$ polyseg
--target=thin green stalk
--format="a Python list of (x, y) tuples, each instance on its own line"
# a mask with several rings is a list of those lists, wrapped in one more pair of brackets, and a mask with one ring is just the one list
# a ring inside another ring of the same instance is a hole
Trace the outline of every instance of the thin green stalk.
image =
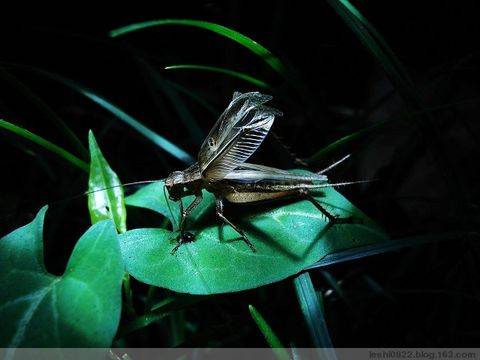
[(0, 119), (0, 127), (18, 135), (29, 140), (54, 153), (58, 155), (72, 164), (87, 172), (88, 174), (89, 168), (89, 164), (78, 158), (74, 155), (60, 147), (45, 139), (23, 128), (11, 123), (4, 120)]
[(264, 336), (269, 346), (272, 348), (276, 358), (279, 360), (286, 360), (290, 358), (288, 353), (283, 345), (273, 330), (266, 321), (263, 317), (253, 305), (249, 305), (249, 310), (252, 317), (260, 330)]
[(126, 272), (123, 279), (123, 286), (125, 297), (125, 302), (127, 314), (131, 317), (135, 317), (137, 316), (133, 303), (133, 292), (131, 286), (130, 279), (130, 275)]
[(193, 64), (181, 64), (177, 65), (173, 65), (165, 67), (166, 70), (174, 70), (178, 69), (182, 70), (197, 70), (202, 71), (213, 72), (227, 75), (231, 77), (240, 79), (247, 82), (259, 87), (266, 89), (271, 89), (271, 86), (267, 83), (250, 75), (240, 72), (224, 68), (212, 66)]

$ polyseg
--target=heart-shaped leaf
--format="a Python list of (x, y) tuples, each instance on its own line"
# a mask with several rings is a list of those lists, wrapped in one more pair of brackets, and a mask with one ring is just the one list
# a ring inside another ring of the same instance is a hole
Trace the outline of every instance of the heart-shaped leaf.
[(91, 160), (90, 167), (88, 189), (88, 207), (92, 223), (93, 224), (99, 221), (109, 219), (113, 220), (116, 226), (117, 230), (121, 233), (126, 231), (126, 213), (123, 188), (120, 180), (114, 171), (113, 171), (104, 157), (96, 141), (92, 131), (89, 131), (89, 147)]
[[(253, 253), (230, 226), (221, 227), (214, 219), (214, 197), (204, 191), (204, 201), (194, 213), (187, 224), (189, 230), (195, 234), (195, 241), (181, 246), (175, 254), (171, 254), (178, 233), (162, 229), (145, 228), (128, 231), (120, 236), (120, 244), (127, 270), (132, 276), (143, 282), (181, 292), (196, 294), (209, 294), (236, 291), (253, 288), (278, 281), (297, 273), (329, 254), (345, 249), (388, 240), (384, 232), (339, 193), (330, 187), (315, 194), (315, 198), (330, 212), (343, 218), (351, 216), (362, 220), (363, 224), (330, 224), (328, 220), (310, 201), (302, 200), (288, 203), (282, 202), (272, 203), (268, 209), (265, 205), (248, 206), (248, 211), (241, 216), (234, 211), (246, 206), (232, 205), (225, 208), (225, 216), (244, 230), (257, 251)], [(168, 202), (163, 195), (163, 183), (159, 182), (147, 186), (125, 200), (127, 204), (151, 209), (171, 218)], [(172, 212), (178, 211), (176, 204), (170, 204)], [(191, 198), (184, 201), (187, 205)]]
[(0, 239), (0, 317), (2, 321), (0, 328), (0, 347), (6, 348), (25, 347), (109, 347), (119, 325), (121, 305), (121, 281), (124, 273), (120, 250), (115, 230), (112, 221), (104, 221), (96, 223), (81, 237), (74, 249), (64, 274), (59, 277), (50, 274), (46, 271), (43, 260), (43, 223), (47, 207), (43, 207), (32, 222), (16, 230)]

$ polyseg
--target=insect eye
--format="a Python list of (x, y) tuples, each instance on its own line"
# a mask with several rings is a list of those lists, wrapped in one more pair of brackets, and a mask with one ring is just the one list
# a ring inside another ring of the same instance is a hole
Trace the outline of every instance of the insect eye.
[(215, 147), (215, 141), (211, 136), (208, 140), (208, 145), (211, 147)]

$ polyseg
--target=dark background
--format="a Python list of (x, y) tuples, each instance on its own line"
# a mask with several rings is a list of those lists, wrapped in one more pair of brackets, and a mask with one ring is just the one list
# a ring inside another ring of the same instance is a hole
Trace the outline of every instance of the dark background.
[[(119, 3), (20, 4), (3, 8), (0, 17), (0, 64), (49, 105), (87, 145), (87, 131), (92, 128), (108, 161), (124, 182), (163, 178), (171, 171), (186, 167), (90, 101), (62, 85), (26, 71), (8, 68), (7, 63), (31, 65), (65, 76), (94, 90), (191, 154), (198, 152), (199, 142), (217, 118), (186, 96), (179, 95), (203, 133), (191, 134), (164, 91), (153, 83), (148, 68), (158, 70), (163, 78), (177, 83), (207, 100), (218, 113), (227, 105), (233, 92), (260, 90), (239, 80), (212, 73), (162, 70), (171, 64), (200, 64), (224, 67), (251, 74), (273, 85), (274, 105), (285, 113), (275, 121), (273, 133), (254, 157), (257, 162), (284, 168), (298, 167), (314, 153), (339, 138), (383, 120), (393, 120), (387, 126), (332, 153), (310, 169), (319, 169), (350, 152), (353, 157), (331, 174), (332, 181), (379, 179), (373, 183), (340, 189), (342, 193), (384, 227), (394, 238), (464, 232), (453, 240), (335, 266), (328, 269), (343, 287), (343, 294), (330, 290), (324, 273), (312, 272), (316, 286), (324, 291), (327, 321), (334, 346), (478, 346), (479, 294), (478, 261), (479, 167), (479, 94), (478, 6), (476, 1), (407, 2), (403, 1), (357, 1), (353, 2), (382, 35), (412, 76), (424, 108), (423, 112), (407, 107), (379, 64), (326, 2), (175, 1), (177, 2)], [(60, 274), (75, 242), (89, 224), (85, 198), (65, 200), (86, 190), (88, 176), (50, 153), (1, 130), (0, 159), (3, 185), (0, 190), (0, 226), (2, 235), (29, 221), (43, 204), (52, 204), (47, 219), (46, 249), (47, 267)], [(290, 280), (261, 289), (223, 296), (190, 309), (188, 315), (200, 330), (185, 339), (183, 346), (266, 346), (250, 317), (246, 304), (255, 303), (285, 343), (292, 341), (298, 346), (310, 346)], [(239, 45), (206, 31), (174, 26), (138, 32), (116, 39), (108, 39), (108, 30), (131, 23), (162, 18), (191, 18), (215, 22), (235, 29), (264, 45), (298, 73), (295, 87), (287, 83), (257, 57)], [(75, 153), (63, 136), (15, 86), (0, 78), (0, 117), (20, 125)], [(150, 328), (146, 336), (129, 339), (129, 346), (169, 346)]]

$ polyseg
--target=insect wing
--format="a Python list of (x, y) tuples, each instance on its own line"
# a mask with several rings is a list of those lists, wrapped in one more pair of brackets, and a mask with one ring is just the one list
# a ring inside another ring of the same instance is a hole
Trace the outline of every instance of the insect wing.
[(199, 159), (200, 170), (205, 178), (216, 180), (224, 178), (229, 173), (249, 158), (262, 142), (268, 133), (273, 123), (275, 115), (281, 115), (281, 113), (275, 109), (262, 105), (273, 97), (256, 92), (247, 93), (243, 94), (236, 92), (231, 102), (212, 129), (202, 145), (199, 155)]
[(286, 185), (290, 184), (294, 185), (304, 183), (327, 183), (327, 176), (318, 174), (310, 174), (306, 175), (302, 174), (295, 174), (288, 171), (266, 166), (246, 163), (244, 163), (236, 169), (225, 176), (225, 180), (229, 180), (240, 183), (270, 182), (275, 183), (281, 183)]

